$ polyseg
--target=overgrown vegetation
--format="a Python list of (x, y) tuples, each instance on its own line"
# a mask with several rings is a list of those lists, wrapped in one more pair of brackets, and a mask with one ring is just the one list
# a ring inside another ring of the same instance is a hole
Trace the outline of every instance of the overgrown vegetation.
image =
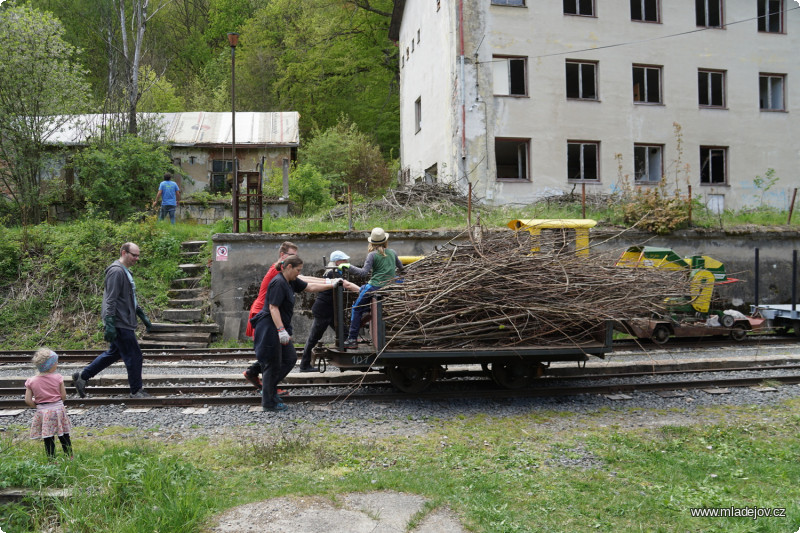
[(182, 276), (180, 250), (180, 243), (187, 239), (207, 239), (211, 228), (194, 226), (158, 224), (152, 215), (142, 222), (115, 223), (104, 217), (88, 216), (76, 222), (54, 226), (44, 224), (23, 229), (0, 228), (0, 348), (33, 348), (49, 342), (63, 349), (99, 346), (103, 343), (99, 322), (103, 287), (103, 272), (112, 261), (118, 258), (121, 244), (128, 241), (136, 242), (141, 250), (141, 259), (134, 268), (140, 305), (155, 319), (167, 302), (167, 289), (171, 280)]
[[(694, 425), (626, 424), (628, 417), (652, 420), (682, 412), (621, 412), (578, 415), (541, 411), (510, 418), (460, 415), (449, 420), (424, 419), (426, 431), (382, 437), (345, 435), (324, 423), (281, 434), (250, 433), (212, 442), (203, 436), (189, 441), (130, 438), (131, 430), (73, 432), (75, 461), (48, 463), (40, 442), (27, 439), (27, 428), (13, 425), (0, 436), (0, 486), (15, 485), (39, 490), (46, 487), (69, 488), (74, 496), (61, 499), (40, 497), (0, 508), (0, 523), (10, 532), (56, 529), (93, 532), (200, 531), (212, 524), (209, 517), (233, 506), (284, 495), (333, 497), (342, 493), (393, 490), (422, 495), (431, 501), (429, 508), (447, 505), (471, 531), (492, 533), (543, 531), (666, 531), (791, 532), (800, 521), (799, 445), (796, 436), (798, 399), (782, 405), (733, 408), (698, 408), (692, 416), (718, 422)], [(692, 508), (726, 508), (786, 508), (786, 518), (696, 518), (691, 515)], [(406, 425), (389, 414), (379, 422), (385, 427)]]

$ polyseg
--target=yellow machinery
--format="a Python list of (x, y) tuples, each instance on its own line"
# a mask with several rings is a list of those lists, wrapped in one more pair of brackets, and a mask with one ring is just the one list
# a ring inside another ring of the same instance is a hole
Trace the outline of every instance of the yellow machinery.
[(519, 220), (513, 220), (506, 225), (513, 230), (524, 230), (529, 232), (532, 237), (532, 246), (531, 251), (535, 252), (539, 250), (539, 246), (538, 237), (543, 229), (550, 229), (575, 230), (575, 252), (579, 255), (588, 255), (589, 251), (589, 229), (597, 225), (596, 220), (586, 219), (521, 219)]

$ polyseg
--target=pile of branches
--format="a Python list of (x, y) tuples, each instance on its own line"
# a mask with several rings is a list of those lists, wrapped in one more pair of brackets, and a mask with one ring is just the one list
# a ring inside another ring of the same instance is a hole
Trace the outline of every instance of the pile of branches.
[(614, 267), (616, 255), (576, 255), (568, 245), (570, 241), (561, 231), (543, 232), (538, 242), (540, 250), (531, 254), (531, 237), (525, 232), (494, 233), (479, 240), (453, 241), (425, 258), (406, 267), (403, 282), (390, 284), (382, 289), (387, 347), (396, 349), (431, 347), (446, 349), (492, 347), (536, 346), (560, 344), (576, 346), (596, 340), (604, 329), (605, 321), (649, 316), (665, 312), (664, 298), (684, 297), (689, 294), (689, 285), (684, 272), (651, 269)]
[[(405, 215), (411, 210), (417, 210), (422, 217), (426, 213), (435, 212), (441, 214), (447, 214), (453, 206), (466, 209), (468, 205), (468, 197), (450, 185), (420, 183), (401, 189), (389, 189), (380, 199), (353, 206), (353, 217), (357, 220), (364, 220), (372, 214), (381, 213), (391, 217), (399, 217)], [(346, 204), (331, 210), (328, 216), (332, 219), (347, 217), (349, 208)], [(473, 196), (473, 204), (478, 202)]]

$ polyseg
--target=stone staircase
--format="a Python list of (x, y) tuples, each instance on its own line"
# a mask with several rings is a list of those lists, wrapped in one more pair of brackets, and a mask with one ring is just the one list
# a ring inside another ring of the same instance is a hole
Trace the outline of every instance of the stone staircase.
[(207, 266), (202, 264), (188, 262), (200, 254), (199, 250), (207, 241), (189, 241), (181, 244), (182, 250), (181, 255), (187, 262), (179, 266), (185, 272), (186, 277), (174, 280), (169, 291), (169, 308), (163, 310), (162, 315), (163, 322), (153, 323), (150, 332), (145, 334), (140, 342), (141, 348), (160, 348), (169, 349), (192, 348), (206, 348), (220, 330), (216, 323), (207, 321), (208, 303), (208, 289), (199, 286)]

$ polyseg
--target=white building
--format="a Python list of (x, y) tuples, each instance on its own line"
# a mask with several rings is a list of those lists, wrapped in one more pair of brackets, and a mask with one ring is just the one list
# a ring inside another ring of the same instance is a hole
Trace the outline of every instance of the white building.
[(800, 7), (797, 0), (396, 0), (390, 35), (400, 47), (401, 164), (408, 178), (453, 182), (465, 189), (469, 181), (478, 196), (493, 203), (529, 203), (541, 197), (566, 192), (609, 193), (623, 186), (664, 184), (701, 198), (715, 209), (735, 209), (764, 202), (787, 209), (794, 188), (800, 186), (800, 149), (795, 141), (800, 129)]

